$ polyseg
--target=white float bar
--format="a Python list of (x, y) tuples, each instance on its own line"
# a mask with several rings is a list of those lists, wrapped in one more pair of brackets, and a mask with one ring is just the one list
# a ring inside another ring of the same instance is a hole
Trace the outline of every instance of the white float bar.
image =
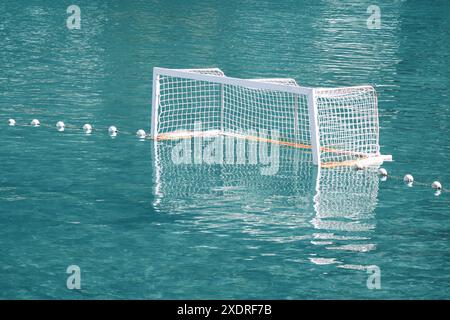
[(183, 72), (195, 73), (208, 72), (215, 72), (221, 74), (221, 76), (225, 76), (224, 72), (221, 69), (217, 68), (194, 68), (190, 69), (169, 69)]
[(369, 157), (365, 159), (359, 160), (356, 162), (356, 166), (364, 167), (373, 166), (378, 166), (382, 164), (386, 161), (389, 162), (393, 161), (392, 160), (392, 155), (378, 155), (380, 156)]

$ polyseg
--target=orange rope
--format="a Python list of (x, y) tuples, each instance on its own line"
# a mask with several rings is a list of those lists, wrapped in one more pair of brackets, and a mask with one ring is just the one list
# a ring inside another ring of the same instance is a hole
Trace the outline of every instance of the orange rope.
[[(303, 149), (311, 149), (310, 145), (303, 144), (280, 140), (276, 140), (247, 135), (233, 134), (222, 133), (213, 135), (209, 135), (208, 132), (203, 133), (199, 132), (195, 133), (187, 131), (180, 131), (176, 132), (168, 133), (158, 135), (155, 140), (160, 141), (168, 140), (189, 139), (193, 137), (212, 137), (222, 135), (228, 136), (254, 141), (270, 143), (296, 148)], [(354, 153), (350, 151), (340, 150), (332, 148), (326, 147), (321, 147), (321, 151), (342, 154), (347, 154), (355, 156), (359, 158), (358, 160), (349, 160), (337, 162), (333, 162), (321, 163), (321, 167), (326, 168), (331, 168), (343, 166), (354, 166), (359, 159), (362, 159), (368, 157), (363, 155)]]

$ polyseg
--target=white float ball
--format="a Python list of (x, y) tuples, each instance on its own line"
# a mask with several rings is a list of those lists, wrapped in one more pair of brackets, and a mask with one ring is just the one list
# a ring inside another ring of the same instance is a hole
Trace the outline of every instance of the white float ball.
[(58, 131), (63, 131), (65, 130), (65, 126), (64, 122), (60, 121), (59, 120), (56, 124), (56, 127)]
[(414, 182), (414, 179), (412, 175), (410, 174), (406, 174), (408, 175), (405, 175), (403, 180), (405, 181), (403, 182), (410, 183)]
[(114, 126), (110, 126), (108, 129), (109, 135), (113, 137), (117, 136), (118, 132), (118, 129)]
[(93, 128), (92, 127), (90, 124), (84, 124), (83, 129), (86, 134), (88, 134), (92, 133)]
[(11, 126), (15, 126), (16, 122), (14, 119), (9, 119), (8, 121), (8, 125)]
[(388, 175), (387, 170), (383, 168), (380, 168), (378, 171), (379, 175), (383, 177), (387, 177)]
[(33, 119), (30, 124), (31, 126), (36, 127), (40, 126), (40, 124), (39, 120), (35, 119)]
[(438, 181), (434, 181), (431, 186), (433, 189), (440, 190), (442, 189), (442, 186), (440, 182)]
[(143, 129), (139, 129), (136, 133), (136, 136), (140, 139), (145, 139), (146, 135), (146, 133)]

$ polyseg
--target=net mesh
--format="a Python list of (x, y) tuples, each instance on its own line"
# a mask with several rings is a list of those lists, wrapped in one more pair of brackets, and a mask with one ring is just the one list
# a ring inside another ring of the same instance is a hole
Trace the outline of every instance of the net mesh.
[[(277, 140), (288, 142), (306, 147), (310, 147), (309, 116), (306, 96), (287, 92), (248, 88), (244, 86), (237, 86), (170, 76), (160, 75), (159, 80), (160, 89), (158, 115), (158, 134), (161, 138), (173, 138), (198, 132), (215, 132), (219, 131), (226, 134), (234, 134), (246, 137), (253, 137), (261, 135), (277, 135)], [(297, 86), (294, 79), (255, 79), (254, 81), (283, 84), (289, 86)], [(195, 69), (190, 71), (197, 73)]]
[(335, 89), (322, 89), (316, 90), (316, 98), (319, 138), (321, 148), (320, 157), (321, 163), (325, 165), (340, 162), (344, 162), (379, 154), (378, 129), (378, 119), (376, 93), (372, 87), (362, 87)]
[(221, 85), (216, 83), (161, 75), (159, 80), (160, 88), (160, 92), (158, 122), (158, 134), (177, 133), (199, 131), (220, 130), (221, 116)]
[(248, 88), (241, 86), (224, 86), (224, 99), (223, 130), (227, 132), (250, 135), (270, 133), (274, 134), (278, 134), (278, 140), (310, 146), (309, 116), (306, 96), (285, 92), (266, 90), (260, 90)]

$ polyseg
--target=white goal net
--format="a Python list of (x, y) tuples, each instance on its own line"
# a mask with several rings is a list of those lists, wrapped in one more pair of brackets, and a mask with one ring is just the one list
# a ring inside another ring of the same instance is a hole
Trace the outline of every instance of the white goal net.
[(331, 89), (301, 87), (294, 79), (271, 78), (267, 79), (241, 79), (228, 77), (219, 69), (174, 69), (154, 68), (153, 87), (152, 137), (159, 140), (176, 139), (199, 136), (213, 136), (222, 135), (269, 142), (296, 148), (302, 148), (312, 152), (313, 163), (328, 166), (352, 165), (363, 160), (368, 164), (378, 164), (389, 157), (380, 156), (379, 143), (379, 131), (376, 93), (373, 87), (367, 86)]

